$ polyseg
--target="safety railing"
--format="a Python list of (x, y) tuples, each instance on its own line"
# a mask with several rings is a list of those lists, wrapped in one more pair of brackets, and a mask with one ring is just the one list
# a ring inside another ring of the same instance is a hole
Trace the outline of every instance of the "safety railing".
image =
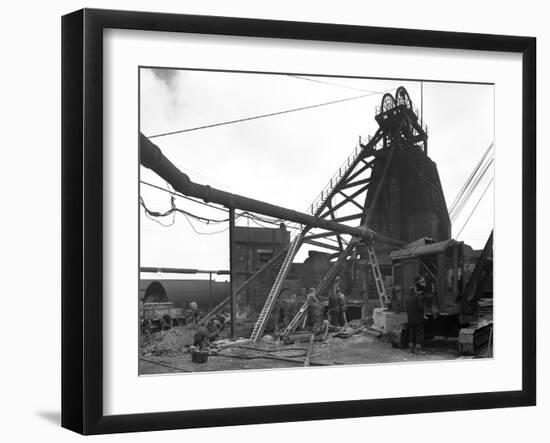
[[(334, 188), (346, 174), (352, 166), (365, 145), (363, 145), (363, 140), (361, 137), (358, 144), (354, 148), (352, 152), (336, 171), (313, 202), (312, 202), (308, 208), (309, 212), (314, 216), (330, 196)], [(367, 139), (367, 145), (371, 142), (372, 137), (368, 134)]]

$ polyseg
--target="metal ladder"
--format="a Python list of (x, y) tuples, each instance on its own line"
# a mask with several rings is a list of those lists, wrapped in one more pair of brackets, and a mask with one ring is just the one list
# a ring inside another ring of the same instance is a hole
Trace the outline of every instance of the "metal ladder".
[(282, 286), (290, 269), (293, 260), (305, 232), (305, 230), (296, 235), (292, 242), (277, 276), (274, 284), (271, 289), (250, 337), (250, 339), (253, 343), (257, 343), (260, 339), (262, 335), (277, 298), (282, 288)]
[(381, 307), (385, 307), (385, 303), (389, 303), (389, 299), (386, 292), (384, 285), (382, 276), (374, 249), (373, 244), (367, 245), (368, 262), (375, 280), (376, 287), (380, 301)]
[[(256, 281), (269, 269), (273, 267), (279, 269), (282, 264), (288, 248), (285, 248), (276, 254), (269, 262), (264, 265), (247, 279), (240, 287), (236, 289), (234, 296), (237, 297), (250, 285)], [(203, 317), (198, 324), (205, 325), (216, 315), (224, 309), (227, 304), (231, 301), (231, 296), (228, 296)]]
[(306, 301), (301, 307), (298, 312), (285, 329), (282, 336), (286, 337), (294, 331), (298, 326), (304, 314), (307, 310), (309, 303)]

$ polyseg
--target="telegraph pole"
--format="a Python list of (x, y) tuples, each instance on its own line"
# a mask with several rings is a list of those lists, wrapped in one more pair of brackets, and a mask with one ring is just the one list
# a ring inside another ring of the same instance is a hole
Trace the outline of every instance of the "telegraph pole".
[(231, 336), (234, 340), (237, 334), (236, 327), (236, 278), (235, 280), (236, 275), (235, 271), (236, 267), (236, 258), (235, 256), (236, 252), (235, 243), (236, 238), (235, 233), (235, 209), (231, 206), (229, 209), (230, 254), (230, 301), (231, 323)]

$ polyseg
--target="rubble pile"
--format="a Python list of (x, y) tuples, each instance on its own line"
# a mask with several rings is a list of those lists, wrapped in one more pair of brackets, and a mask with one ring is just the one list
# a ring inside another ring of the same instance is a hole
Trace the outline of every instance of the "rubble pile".
[[(189, 346), (193, 345), (196, 334), (200, 327), (197, 325), (187, 325), (185, 326), (179, 326), (168, 329), (150, 333), (143, 333), (140, 338), (140, 352), (142, 356), (152, 355), (161, 356), (181, 356), (189, 351)], [(214, 340), (227, 339), (230, 335), (230, 328), (228, 324), (227, 327), (222, 327), (219, 331), (215, 329), (210, 331), (210, 340)], [(201, 327), (205, 330), (207, 328)]]
[(174, 327), (168, 330), (159, 331), (149, 334), (143, 334), (141, 337), (141, 342), (140, 351), (143, 356), (151, 355), (162, 356), (174, 356), (181, 355), (187, 352), (187, 348), (193, 343), (193, 338), (196, 331), (193, 328), (186, 326)]

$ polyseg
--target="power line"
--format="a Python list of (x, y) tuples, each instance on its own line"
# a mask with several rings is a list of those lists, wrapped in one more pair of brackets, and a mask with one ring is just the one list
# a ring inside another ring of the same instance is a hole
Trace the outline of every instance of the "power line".
[(478, 173), (479, 169), (484, 162), (486, 157), (493, 147), (493, 143), (491, 143), (488, 148), (483, 155), (476, 165), (471, 173), (453, 201), (450, 207), (449, 212), (454, 212), (459, 201), (460, 201), (474, 177)]
[(494, 159), (494, 155), (491, 151), (493, 148), (493, 143), (491, 143), (478, 162), (464, 184), (461, 188), (450, 207), (449, 212), (452, 223), (456, 220), (478, 185), (481, 179), (483, 178)]
[(228, 210), (222, 207), (217, 206), (210, 204), (204, 202), (184, 195), (175, 191), (171, 191), (150, 183), (140, 179), (140, 183), (161, 191), (165, 192), (190, 201), (205, 206), (224, 212), (228, 213)]
[(204, 129), (205, 129), (254, 120), (286, 114), (321, 107), (356, 100), (378, 94), (382, 94), (385, 92), (374, 92), (372, 93), (364, 94), (357, 96), (326, 102), (295, 108), (269, 113), (246, 117), (234, 120), (220, 122), (189, 128), (167, 132), (148, 136), (149, 139), (161, 137)]
[(453, 201), (452, 205), (451, 203), (451, 208), (455, 206), (461, 197), (461, 196), (472, 179), (477, 172), (493, 145), (492, 143), (491, 143), (488, 148), (485, 152), (482, 157), (478, 162), (462, 187)]
[(490, 186), (493, 182), (495, 178), (492, 178), (485, 188), (482, 194), (474, 207), (470, 213), (467, 219), (462, 227), (458, 233), (456, 237), (458, 238), (468, 223), (473, 214), (486, 193)]
[(252, 221), (256, 221), (256, 223), (260, 226), (265, 227), (266, 226), (259, 225), (257, 222), (258, 221), (265, 223), (277, 225), (279, 225), (284, 222), (286, 227), (292, 229), (302, 229), (297, 226), (293, 226), (292, 224), (287, 224), (286, 220), (278, 219), (269, 219), (263, 218), (255, 214), (250, 213), (250, 212), (245, 211), (240, 213), (240, 215), (252, 220)]
[[(380, 92), (349, 86), (339, 84), (321, 80), (315, 78), (305, 77), (297, 75), (290, 75), (290, 74), (287, 76), (302, 80), (318, 83), (346, 89), (353, 90), (370, 93), (376, 94)], [(390, 91), (388, 90), (389, 91), (384, 91), (384, 93)]]
[(454, 222), (459, 216), (473, 194), (477, 188), (479, 184), (484, 177), (495, 158), (490, 158), (488, 162), (487, 162), (482, 170), (475, 178), (474, 182), (467, 191), (466, 195), (464, 196), (462, 200), (454, 211), (451, 217), (451, 221)]
[[(177, 213), (173, 212), (173, 216), (171, 222), (167, 224), (162, 223), (162, 222), (149, 213), (149, 212), (145, 206), (144, 202), (141, 196), (140, 197), (140, 204), (142, 204), (143, 205), (145, 209), (145, 213), (146, 217), (163, 227), (167, 228), (172, 226), (175, 224), (176, 214)], [(170, 193), (170, 200), (171, 206), (173, 209), (175, 205), (174, 201), (174, 197), (170, 190), (170, 186), (169, 185), (167, 181), (166, 183), (167, 187), (166, 189), (158, 187), (161, 189), (169, 193)]]
[(199, 235), (213, 235), (222, 233), (228, 230), (229, 226), (222, 230), (211, 232), (204, 232), (198, 231), (190, 219), (192, 218), (202, 222), (211, 223), (217, 223), (228, 222), (230, 219), (221, 220), (217, 220), (211, 219), (193, 214), (176, 207), (172, 196), (171, 204), (173, 208), (163, 213), (161, 213), (154, 211), (149, 210), (146, 205), (142, 197), (140, 197), (140, 203), (144, 210), (147, 217), (158, 223), (164, 227), (169, 227), (173, 225), (175, 221), (175, 216), (170, 225), (165, 225), (161, 223), (161, 222), (151, 217), (164, 217), (178, 212), (182, 213), (194, 232)]
[(167, 228), (173, 226), (175, 223), (175, 215), (174, 217), (170, 223), (166, 224), (163, 223), (159, 220), (153, 216), (152, 216), (146, 211), (145, 210), (145, 214), (147, 218), (165, 228)]
[(209, 224), (211, 223), (215, 224), (227, 222), (229, 221), (229, 218), (225, 219), (213, 219), (197, 215), (176, 207), (172, 201), (172, 207), (167, 211), (163, 213), (158, 212), (148, 209), (142, 197), (140, 197), (140, 203), (148, 215), (155, 217), (164, 217), (172, 214), (178, 212), (202, 222)]
[[(222, 211), (226, 213), (229, 212), (227, 209), (203, 202), (184, 195), (175, 191), (171, 191), (153, 184), (147, 182), (143, 180), (140, 180), (140, 183), (144, 184), (153, 188), (181, 198), (183, 198), (201, 205), (205, 206)], [(237, 219), (241, 217), (253, 220), (258, 220), (268, 224), (277, 225), (285, 221), (278, 219), (280, 220), (267, 219), (251, 213), (244, 211), (238, 214)], [(300, 229), (300, 228), (289, 225), (286, 226), (292, 229)]]
[[(155, 217), (163, 217), (178, 213), (182, 213), (195, 233), (201, 235), (212, 235), (222, 233), (228, 230), (229, 227), (219, 231), (211, 232), (202, 232), (198, 231), (191, 221), (190, 217), (203, 223), (210, 224), (215, 224), (229, 221), (229, 218), (219, 220), (202, 217), (176, 207), (173, 201), (174, 196), (185, 198), (199, 204), (223, 211), (228, 212), (225, 208), (220, 208), (191, 198), (171, 190), (160, 187), (144, 181), (140, 179), (140, 182), (153, 188), (170, 194), (172, 199), (171, 204), (171, 209), (162, 213), (154, 211), (148, 209), (142, 197), (140, 195), (140, 203), (144, 210), (147, 217), (164, 227), (171, 227), (175, 222), (175, 216), (170, 224), (166, 225), (155, 219)], [(301, 230), (301, 226), (295, 226), (288, 224), (282, 219), (268, 219), (246, 211), (238, 213), (236, 220), (242, 217), (250, 220), (258, 226), (264, 228), (269, 228), (260, 223), (264, 223), (279, 226), (283, 222), (287, 228), (295, 230)], [(337, 239), (327, 238), (325, 239), (337, 244)], [(341, 238), (342, 242), (347, 244), (344, 238)]]
[(204, 232), (198, 231), (191, 221), (190, 217), (186, 214), (184, 214), (184, 216), (188, 222), (194, 232), (199, 235), (214, 235), (222, 233), (228, 230), (229, 228), (229, 226), (226, 228), (222, 230), (211, 232)]
[(451, 219), (453, 223), (459, 216), (473, 194), (477, 188), (479, 184), (484, 177), (495, 158), (490, 158), (481, 171), (474, 179), (472, 183), (467, 190), (461, 201), (459, 201), (457, 205), (452, 212)]
[(251, 220), (253, 223), (262, 228), (267, 228), (266, 226), (262, 224), (257, 220), (251, 217), (247, 217), (246, 216), (247, 220)]

